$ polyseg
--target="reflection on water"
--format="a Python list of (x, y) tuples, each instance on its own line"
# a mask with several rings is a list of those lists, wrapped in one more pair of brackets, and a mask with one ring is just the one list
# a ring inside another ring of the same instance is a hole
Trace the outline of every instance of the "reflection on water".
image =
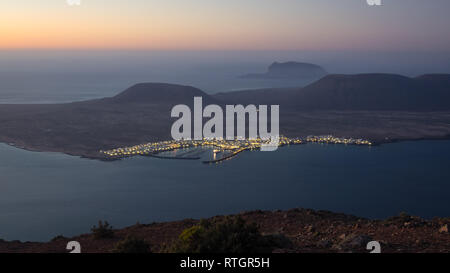
[[(367, 217), (380, 218), (397, 214), (402, 211), (425, 217), (450, 216), (450, 141), (421, 141), (390, 144), (374, 147), (316, 144), (308, 144), (281, 148), (274, 152), (244, 152), (231, 160), (216, 164), (203, 164), (198, 160), (163, 160), (151, 157), (135, 157), (113, 162), (104, 162), (79, 158), (56, 153), (39, 153), (26, 151), (0, 144), (0, 238), (11, 240), (48, 240), (59, 234), (67, 236), (88, 232), (100, 219), (107, 220), (118, 228), (134, 224), (138, 221), (144, 223), (191, 218), (198, 218), (258, 209), (268, 210), (300, 207), (331, 210)], [(214, 156), (210, 149), (187, 149), (168, 153), (168, 155), (208, 158)]]
[(201, 162), (206, 161), (218, 160), (226, 157), (232, 154), (234, 152), (230, 150), (220, 150), (213, 146), (204, 146), (202, 147), (189, 148), (179, 149), (173, 150), (159, 153), (158, 156), (170, 158), (187, 159), (193, 159), (201, 161)]

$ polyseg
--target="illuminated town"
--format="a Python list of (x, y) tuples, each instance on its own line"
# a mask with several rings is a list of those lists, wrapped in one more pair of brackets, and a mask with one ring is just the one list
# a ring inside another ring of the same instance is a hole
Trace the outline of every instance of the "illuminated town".
[[(200, 159), (200, 157), (176, 156), (169, 157), (167, 156), (161, 156), (161, 153), (183, 149), (196, 148), (211, 148), (213, 151), (213, 160), (203, 161), (205, 163), (214, 163), (229, 159), (242, 152), (248, 150), (260, 150), (263, 144), (269, 144), (270, 140), (263, 140), (259, 138), (255, 139), (234, 140), (210, 139), (206, 139), (200, 140), (173, 140), (142, 144), (133, 146), (113, 149), (99, 152), (106, 156), (106, 158), (112, 160), (135, 156), (150, 156), (159, 158), (180, 159)], [(309, 142), (316, 143), (342, 144), (351, 145), (373, 145), (369, 140), (348, 138), (335, 137), (331, 135), (324, 136), (309, 136), (305, 138), (288, 138), (281, 135), (278, 146), (295, 145), (304, 144)]]

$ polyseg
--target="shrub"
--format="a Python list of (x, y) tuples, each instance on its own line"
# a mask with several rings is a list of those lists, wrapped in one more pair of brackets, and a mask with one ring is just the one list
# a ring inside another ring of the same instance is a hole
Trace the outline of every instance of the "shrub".
[(128, 235), (126, 238), (118, 242), (113, 250), (113, 252), (118, 253), (150, 253), (150, 245), (144, 240)]
[(62, 235), (58, 235), (51, 239), (52, 242), (60, 240), (67, 240), (67, 238)]
[(202, 220), (199, 224), (185, 230), (181, 233), (179, 237), (168, 250), (169, 252), (182, 253), (251, 253), (270, 252), (273, 247), (265, 237), (260, 234), (255, 223), (248, 224), (240, 217), (227, 217), (223, 220)]
[(114, 233), (112, 229), (112, 228), (107, 221), (101, 222), (103, 221), (99, 221), (98, 226), (98, 227), (94, 225), (91, 229), (92, 232), (94, 236), (94, 238), (99, 239), (110, 238), (114, 237)]

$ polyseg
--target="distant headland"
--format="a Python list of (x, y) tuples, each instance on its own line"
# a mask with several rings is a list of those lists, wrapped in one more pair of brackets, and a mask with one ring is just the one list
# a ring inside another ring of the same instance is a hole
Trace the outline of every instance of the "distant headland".
[(292, 62), (285, 62), (283, 63), (275, 62), (270, 65), (266, 73), (258, 74), (248, 74), (240, 76), (240, 78), (253, 79), (318, 79), (328, 74), (323, 68), (318, 65), (308, 63), (296, 62), (290, 61)]

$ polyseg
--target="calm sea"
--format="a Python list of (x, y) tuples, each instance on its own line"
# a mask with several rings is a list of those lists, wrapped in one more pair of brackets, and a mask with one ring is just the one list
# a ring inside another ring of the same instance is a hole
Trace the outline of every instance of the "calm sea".
[[(198, 218), (258, 209), (288, 209), (298, 207), (330, 210), (374, 218), (388, 217), (403, 211), (424, 217), (450, 216), (450, 141), (421, 141), (391, 144), (373, 147), (322, 145), (306, 145), (282, 148), (275, 152), (245, 152), (233, 159), (217, 165), (205, 165), (198, 161), (180, 161), (138, 157), (116, 162), (100, 162), (54, 153), (39, 153), (26, 151), (0, 144), (0, 238), (10, 240), (33, 240), (44, 241), (60, 234), (67, 236), (88, 232), (98, 220), (107, 220), (116, 227), (123, 227), (138, 222), (144, 223), (182, 219), (190, 217)], [(416, 75), (437, 69), (442, 72), (449, 71), (448, 62), (443, 62), (440, 55), (419, 58), (398, 54), (375, 53), (279, 52), (211, 52), (41, 51), (0, 51), (0, 103), (52, 103), (76, 101), (111, 96), (138, 82), (166, 82), (193, 85), (209, 93), (251, 88), (300, 86), (308, 83), (300, 81), (276, 81), (244, 80), (236, 77), (242, 74), (264, 72), (271, 62), (295, 60), (316, 63), (335, 73), (389, 72)], [(410, 62), (422, 60), (420, 64)]]
[(373, 218), (380, 218), (395, 215), (403, 211), (426, 218), (450, 215), (450, 141), (420, 141), (390, 144), (374, 147), (310, 144), (280, 148), (275, 152), (245, 152), (231, 160), (215, 165), (204, 165), (200, 161), (180, 160), (166, 160), (142, 157), (137, 157), (115, 162), (101, 162), (54, 153), (31, 152), (0, 144), (0, 238), (11, 240), (48, 240), (59, 234), (68, 236), (87, 232), (99, 220), (107, 220), (117, 228), (139, 223), (206, 217), (257, 209), (270, 210), (300, 207), (335, 211)]

